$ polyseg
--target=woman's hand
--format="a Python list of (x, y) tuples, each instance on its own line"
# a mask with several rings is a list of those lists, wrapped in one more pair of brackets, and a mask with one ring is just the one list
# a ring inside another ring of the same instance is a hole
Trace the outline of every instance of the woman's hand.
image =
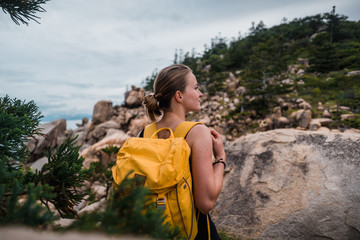
[(226, 157), (224, 149), (224, 145), (222, 140), (222, 136), (215, 130), (214, 129), (210, 129), (211, 134), (212, 138), (213, 151), (215, 159), (223, 158), (223, 161), (226, 161)]

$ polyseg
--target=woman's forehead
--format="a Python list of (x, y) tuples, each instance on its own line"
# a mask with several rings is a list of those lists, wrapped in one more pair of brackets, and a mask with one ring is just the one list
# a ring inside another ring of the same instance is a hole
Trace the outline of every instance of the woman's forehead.
[(188, 74), (187, 79), (188, 83), (194, 85), (198, 84), (197, 83), (197, 80), (194, 74), (192, 72)]

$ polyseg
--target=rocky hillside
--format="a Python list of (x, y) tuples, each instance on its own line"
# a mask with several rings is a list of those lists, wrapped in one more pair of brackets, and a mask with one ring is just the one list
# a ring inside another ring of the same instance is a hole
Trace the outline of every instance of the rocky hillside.
[[(312, 106), (303, 99), (284, 100), (280, 98), (272, 113), (263, 119), (251, 118), (241, 121), (229, 117), (229, 112), (239, 105), (238, 97), (246, 91), (234, 75), (230, 72), (226, 92), (219, 92), (214, 97), (204, 93), (201, 112), (189, 114), (188, 119), (202, 122), (216, 129), (224, 135), (229, 164), (222, 194), (213, 212), (214, 219), (220, 230), (240, 236), (263, 239), (274, 238), (289, 238), (300, 239), (304, 236), (326, 236), (335, 239), (342, 239), (338, 236), (357, 236), (360, 229), (355, 220), (360, 214), (350, 209), (359, 209), (359, 202), (354, 200), (360, 197), (356, 187), (360, 183), (359, 164), (360, 129), (339, 128), (334, 123), (333, 115), (341, 113), (339, 121), (344, 121), (357, 117), (346, 106), (324, 106), (320, 103), (316, 106)], [(111, 101), (99, 101), (94, 107), (92, 119), (84, 118), (75, 130), (66, 129), (66, 119), (60, 119), (40, 126), (45, 135), (29, 141), (27, 145), (32, 153), (30, 167), (40, 170), (48, 160), (42, 156), (43, 149), (59, 146), (66, 136), (77, 137), (77, 144), (81, 146), (80, 153), (85, 159), (84, 167), (88, 168), (92, 162), (100, 162), (104, 166), (110, 166), (115, 163), (116, 155), (107, 153), (104, 149), (111, 147), (121, 147), (125, 140), (136, 135), (149, 122), (141, 103), (146, 90), (133, 86), (131, 91), (126, 93), (124, 105), (114, 107)], [(109, 185), (100, 180), (88, 181), (85, 185), (92, 190), (92, 198), (84, 200), (73, 208), (80, 214), (101, 209), (109, 192)], [(65, 226), (73, 222), (73, 219), (60, 219), (54, 226)], [(314, 118), (314, 113), (321, 114), (321, 118)]]
[[(230, 72), (226, 84), (226, 91), (220, 92), (213, 96), (205, 93), (202, 100), (202, 110), (198, 113), (191, 113), (187, 116), (188, 120), (199, 121), (215, 129), (224, 135), (226, 141), (232, 142), (238, 138), (252, 133), (285, 128), (294, 128), (299, 130), (343, 132), (347, 130), (358, 130), (339, 126), (347, 126), (339, 123), (358, 118), (358, 114), (351, 112), (349, 107), (336, 105), (325, 106), (320, 102), (315, 106), (311, 105), (302, 98), (292, 98), (288, 99), (279, 97), (277, 106), (273, 108), (272, 113), (262, 119), (258, 119), (256, 111), (245, 119), (235, 119), (230, 117), (229, 113), (237, 110), (237, 106), (241, 105), (239, 98), (246, 92), (246, 88), (240, 84), (239, 78)], [(78, 136), (77, 141), (83, 151), (82, 154), (89, 163), (102, 157), (100, 149), (108, 145), (120, 146), (128, 137), (135, 136), (149, 122), (141, 103), (146, 90), (133, 86), (131, 91), (125, 93), (125, 102), (122, 106), (117, 105), (113, 106), (112, 101), (99, 101), (94, 107), (92, 120), (84, 118), (75, 130), (66, 130), (66, 120), (62, 119), (41, 126), (46, 137), (40, 137), (36, 140), (31, 140), (28, 145), (32, 155), (32, 161), (40, 158), (44, 148), (58, 146), (66, 135)], [(298, 65), (289, 66), (291, 73), (299, 74), (303, 73)], [(283, 80), (292, 83), (289, 79)], [(354, 72), (353, 74), (360, 74), (360, 72)]]

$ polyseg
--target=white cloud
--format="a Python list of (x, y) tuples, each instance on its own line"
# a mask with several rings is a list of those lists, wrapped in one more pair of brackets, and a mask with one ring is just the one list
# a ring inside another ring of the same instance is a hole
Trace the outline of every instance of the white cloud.
[(48, 12), (39, 14), (41, 25), (31, 21), (29, 27), (15, 25), (7, 14), (0, 13), (0, 96), (7, 94), (22, 99), (35, 100), (47, 118), (75, 115), (91, 115), (94, 104), (100, 100), (111, 100), (116, 104), (121, 104), (126, 87), (140, 84), (155, 68), (160, 69), (172, 63), (175, 49), (182, 49), (186, 52), (194, 48), (201, 53), (205, 44), (210, 44), (211, 39), (219, 34), (228, 39), (238, 36), (239, 30), (243, 34), (247, 33), (252, 21), (258, 23), (261, 19), (269, 27), (280, 23), (282, 18), (292, 19), (331, 11), (333, 5), (337, 5), (337, 12), (348, 16), (353, 20), (359, 20), (359, 3), (355, 0), (307, 0), (299, 1), (283, 0), (269, 1), (265, 0), (253, 1), (226, 0), (222, 1), (210, 0), (186, 1), (164, 0), (110, 0), (106, 1), (84, 0), (71, 1), (67, 0), (53, 0), (43, 6)]

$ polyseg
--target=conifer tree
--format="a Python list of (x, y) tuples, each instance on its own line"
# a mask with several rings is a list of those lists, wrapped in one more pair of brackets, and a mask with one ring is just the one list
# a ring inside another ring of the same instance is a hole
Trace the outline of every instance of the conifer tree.
[(79, 146), (76, 146), (75, 142), (76, 138), (67, 137), (65, 141), (56, 149), (52, 148), (48, 149), (45, 155), (48, 159), (48, 163), (44, 165), (40, 171), (36, 173), (32, 180), (37, 185), (48, 185), (52, 187), (53, 197), (40, 197), (40, 199), (49, 209), (49, 202), (53, 204), (61, 216), (61, 217), (72, 218), (76, 216), (76, 211), (72, 208), (76, 205), (86, 196), (86, 192), (78, 190), (85, 185), (83, 183), (92, 170), (83, 168), (84, 158), (79, 156)]
[(1, 0), (0, 2), (0, 6), (3, 10), (4, 13), (8, 13), (13, 21), (18, 25), (20, 25), (20, 23), (28, 25), (28, 21), (32, 20), (38, 23), (40, 23), (36, 20), (41, 18), (35, 15), (38, 12), (46, 12), (46, 11), (42, 6), (41, 8), (41, 4), (45, 4), (45, 3), (50, 0)]
[[(52, 203), (62, 217), (75, 217), (77, 213), (73, 210), (73, 206), (80, 202), (85, 197), (85, 192), (80, 192), (78, 189), (82, 187), (85, 179), (93, 169), (85, 170), (82, 166), (84, 158), (79, 157), (79, 147), (74, 144), (75, 139), (68, 138), (56, 149), (48, 149), (45, 154), (49, 162), (43, 166), (41, 170), (34, 173), (26, 167), (27, 159), (29, 159), (29, 152), (25, 144), (26, 140), (40, 133), (39, 125), (39, 121), (42, 116), (36, 105), (33, 101), (28, 102), (12, 99), (7, 96), (0, 99), (0, 224), (19, 223), (34, 226), (45, 226), (51, 223), (55, 218), (50, 210), (49, 203)], [(42, 206), (37, 202), (41, 200)]]
[(0, 98), (0, 224), (12, 224), (16, 223), (34, 226), (45, 226), (54, 219), (53, 214), (45, 208), (37, 203), (40, 196), (48, 198), (52, 197), (51, 188), (47, 185), (43, 185), (35, 186), (29, 179), (32, 173), (26, 173), (26, 163), (29, 153), (24, 143), (26, 139), (39, 133), (38, 125), (39, 121), (42, 116), (35, 103), (31, 101), (27, 103), (17, 99), (11, 99), (7, 96)]

